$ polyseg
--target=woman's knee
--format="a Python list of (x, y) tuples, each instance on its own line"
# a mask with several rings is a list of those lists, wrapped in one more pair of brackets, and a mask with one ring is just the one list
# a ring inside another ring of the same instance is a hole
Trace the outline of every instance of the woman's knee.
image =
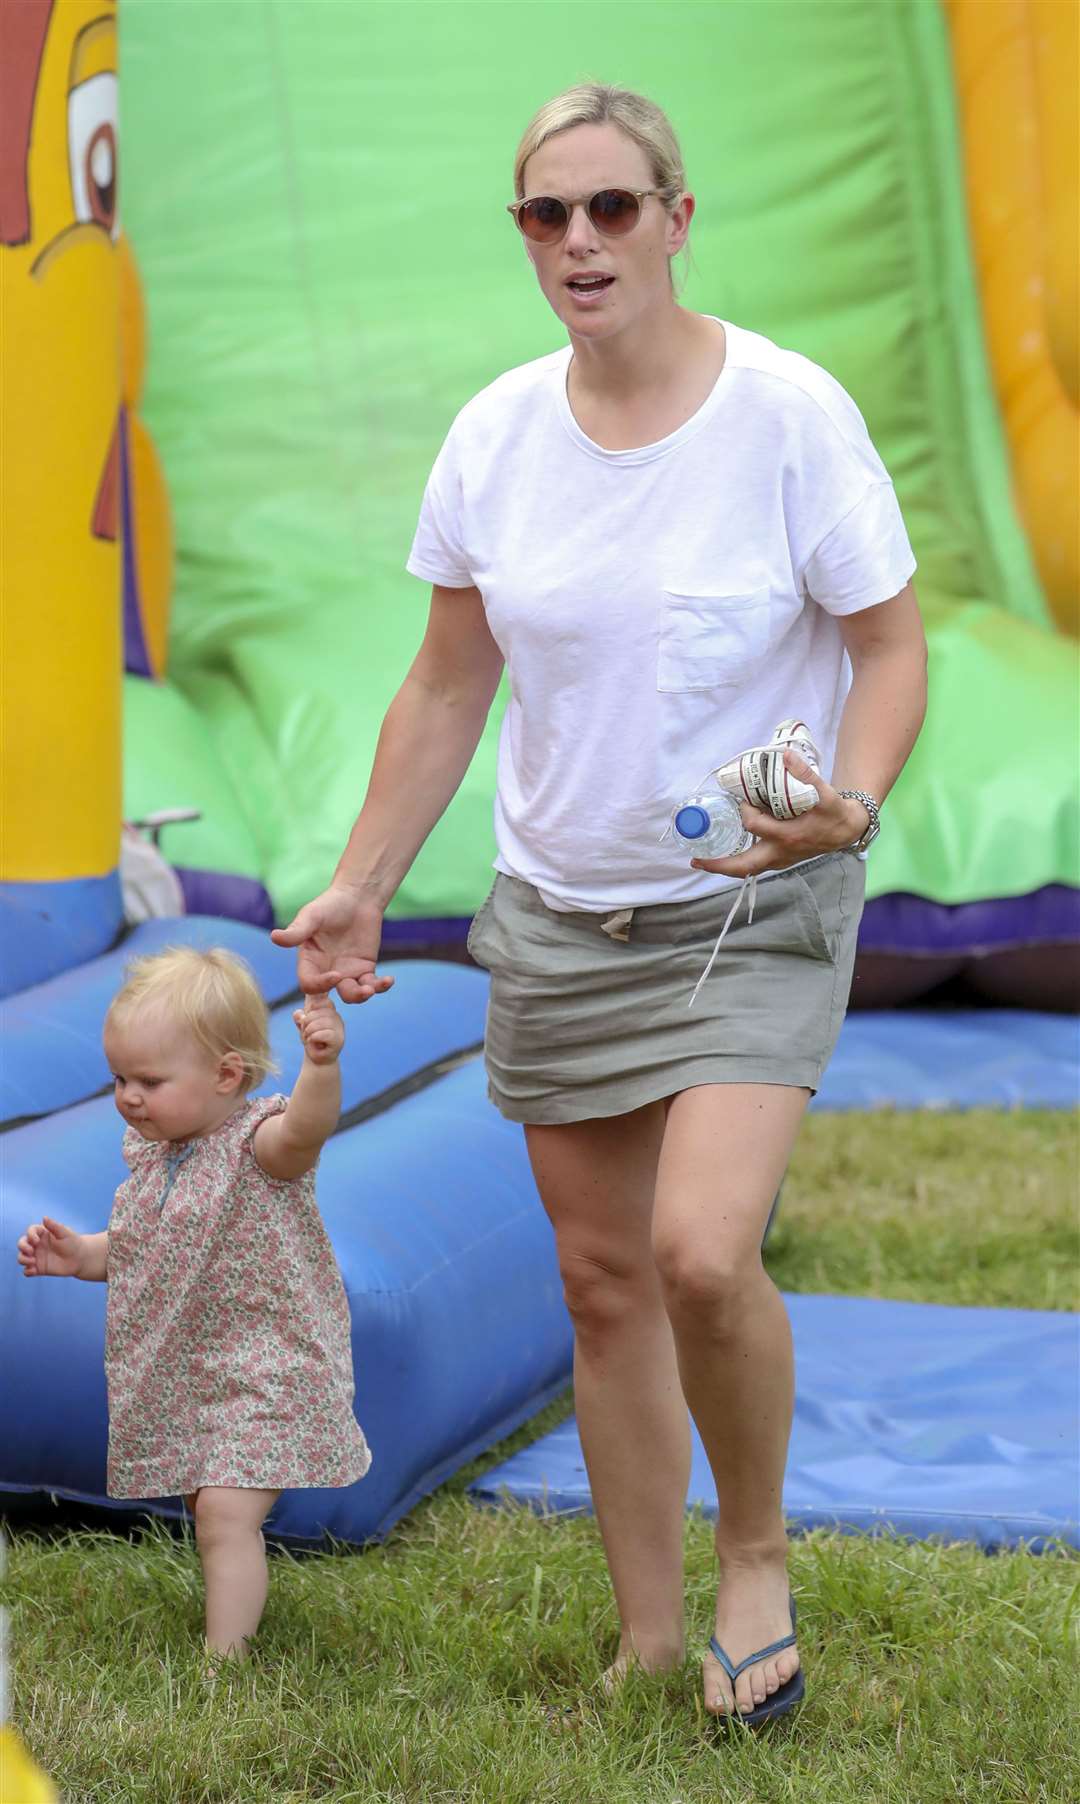
[(579, 1339), (603, 1340), (620, 1333), (630, 1321), (640, 1318), (643, 1310), (662, 1307), (655, 1268), (643, 1262), (640, 1268), (622, 1260), (609, 1259), (599, 1252), (559, 1247), (559, 1260), (565, 1302)]
[(743, 1247), (721, 1241), (703, 1245), (699, 1239), (685, 1234), (657, 1235), (653, 1252), (665, 1302), (671, 1317), (706, 1317), (714, 1332), (736, 1331), (746, 1301), (765, 1277), (758, 1246)]

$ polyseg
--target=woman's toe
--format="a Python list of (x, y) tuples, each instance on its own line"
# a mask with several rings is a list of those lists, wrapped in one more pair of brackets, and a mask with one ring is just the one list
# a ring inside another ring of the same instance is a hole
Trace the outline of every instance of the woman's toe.
[(755, 1672), (748, 1672), (740, 1675), (736, 1690), (736, 1704), (742, 1714), (749, 1714), (757, 1704), (764, 1700), (764, 1690), (762, 1686), (759, 1696), (760, 1676), (760, 1668)]
[(762, 1671), (767, 1695), (771, 1696), (779, 1689), (782, 1682), (775, 1662), (770, 1661), (764, 1664)]
[(709, 1656), (704, 1665), (704, 1702), (707, 1712), (721, 1716), (730, 1714), (732, 1707), (731, 1692), (719, 1664)]

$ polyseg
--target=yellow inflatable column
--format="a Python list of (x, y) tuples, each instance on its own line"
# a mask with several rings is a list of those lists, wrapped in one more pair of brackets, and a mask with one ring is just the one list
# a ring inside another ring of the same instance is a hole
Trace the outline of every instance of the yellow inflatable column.
[(1080, 137), (1078, 130), (1078, 9), (1076, 0), (946, 0), (964, 144), (968, 203), (988, 343), (998, 397), (1007, 432), (1018, 501), (1052, 613), (1063, 631), (1080, 631), (1080, 533), (1077, 519), (1080, 490), (1080, 402), (1077, 347), (1080, 322), (1077, 291)]
[(0, 301), (4, 341), (1, 400), (4, 434), (4, 479), (0, 504), (3, 692), (0, 749), (0, 899), (14, 959), (4, 987), (13, 988), (84, 958), (112, 940), (120, 920), (117, 867), (120, 829), (121, 714), (120, 507), (121, 489), (116, 8), (113, 0), (21, 0), (0, 8)]

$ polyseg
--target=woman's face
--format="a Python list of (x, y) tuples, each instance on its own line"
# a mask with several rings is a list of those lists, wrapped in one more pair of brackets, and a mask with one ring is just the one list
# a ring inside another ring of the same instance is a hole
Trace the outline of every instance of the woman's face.
[[(695, 202), (688, 193), (670, 215), (655, 194), (642, 199), (639, 221), (625, 237), (611, 237), (599, 232), (582, 206), (575, 206), (564, 238), (550, 245), (523, 240), (546, 299), (572, 335), (581, 340), (605, 340), (672, 301), (668, 260), (684, 245)], [(656, 186), (647, 153), (615, 125), (608, 123), (578, 125), (552, 136), (529, 158), (524, 171), (524, 199), (550, 195), (566, 201), (585, 201), (602, 188), (649, 189)], [(585, 276), (605, 278), (600, 284), (584, 285)]]

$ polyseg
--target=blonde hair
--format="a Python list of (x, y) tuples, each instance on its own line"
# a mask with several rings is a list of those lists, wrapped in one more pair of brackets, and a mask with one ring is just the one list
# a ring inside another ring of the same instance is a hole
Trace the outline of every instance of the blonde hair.
[(514, 192), (519, 199), (524, 197), (524, 171), (528, 160), (550, 137), (578, 125), (613, 123), (644, 150), (649, 159), (653, 181), (663, 207), (672, 213), (687, 185), (680, 147), (671, 123), (661, 108), (637, 92), (597, 82), (584, 82), (567, 89), (541, 106), (526, 128), (518, 147), (514, 164)]
[(248, 964), (238, 956), (220, 947), (172, 946), (156, 954), (135, 958), (126, 968), (125, 981), (111, 1003), (106, 1019), (117, 1021), (143, 1007), (156, 1004), (164, 1008), (216, 1060), (228, 1053), (239, 1053), (244, 1063), (243, 1093), (259, 1083), (276, 1068), (268, 1041), (268, 1009)]

